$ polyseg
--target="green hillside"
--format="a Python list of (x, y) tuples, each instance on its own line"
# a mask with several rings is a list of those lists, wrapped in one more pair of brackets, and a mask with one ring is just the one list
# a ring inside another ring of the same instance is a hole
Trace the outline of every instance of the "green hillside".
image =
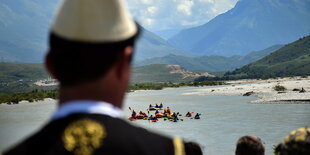
[[(0, 93), (17, 92), (22, 92), (31, 91), (35, 89), (40, 89), (40, 87), (36, 86), (33, 84), (35, 81), (48, 78), (48, 74), (45, 70), (44, 66), (42, 64), (26, 63), (0, 63)], [(54, 89), (55, 87), (51, 88)], [(46, 89), (48, 88), (43, 88)]]
[(0, 63), (0, 80), (2, 83), (5, 82), (12, 82), (21, 80), (24, 81), (33, 81), (41, 79), (46, 79), (48, 76), (47, 72), (46, 72), (44, 67), (42, 64), (30, 63)]
[[(23, 100), (26, 100), (31, 102), (44, 99), (45, 98), (52, 98), (56, 99), (58, 95), (57, 85), (49, 86), (38, 86), (33, 83), (38, 80), (42, 80), (48, 78), (48, 75), (45, 70), (42, 64), (13, 63), (0, 63), (0, 103), (16, 104)], [(150, 65), (146, 66), (138, 67), (133, 69), (133, 79), (131, 84), (129, 87), (128, 92), (136, 90), (159, 90), (168, 87), (193, 86), (216, 85), (221, 85), (226, 83), (222, 82), (194, 81), (197, 77), (206, 76), (209, 74), (205, 73), (194, 73), (186, 70), (182, 67), (177, 65)]]
[(293, 76), (297, 76), (310, 75), (310, 36), (307, 36), (296, 41), (292, 43), (286, 45), (282, 48), (259, 60), (255, 62), (245, 66), (241, 68), (225, 74), (225, 77), (229, 79), (252, 78), (267, 78), (276, 77)]
[[(34, 81), (40, 80), (47, 79), (49, 75), (45, 70), (44, 66), (42, 64), (22, 63), (0, 63), (0, 93), (21, 92), (28, 92), (37, 89), (51, 90), (56, 88), (56, 86), (46, 87), (42, 87), (34, 85)], [(186, 82), (193, 81), (196, 77), (191, 75), (195, 75), (195, 73), (190, 72), (179, 66), (170, 67), (167, 65), (149, 65), (133, 68), (132, 84), (143, 83), (167, 83), (171, 82), (173, 83)], [(172, 70), (180, 72), (178, 73), (171, 73)], [(186, 74), (186, 77), (183, 75)]]
[(183, 75), (180, 73), (169, 73), (171, 72), (171, 68), (167, 67), (167, 65), (161, 64), (151, 64), (153, 65), (149, 65), (137, 67), (134, 68), (132, 74), (132, 79), (131, 83), (160, 83), (173, 82), (171, 83), (180, 82), (186, 82), (191, 81), (195, 78), (183, 78)]

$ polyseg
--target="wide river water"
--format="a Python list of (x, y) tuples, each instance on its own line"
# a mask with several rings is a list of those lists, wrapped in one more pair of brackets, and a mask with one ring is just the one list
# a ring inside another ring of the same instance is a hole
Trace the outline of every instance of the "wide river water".
[[(179, 136), (188, 141), (194, 141), (199, 143), (202, 147), (205, 154), (216, 155), (221, 154), (225, 155), (234, 154), (236, 141), (243, 135), (255, 135), (261, 138), (265, 142), (266, 154), (272, 154), (272, 146), (280, 143), (289, 132), (300, 127), (310, 126), (310, 104), (250, 104), (249, 101), (257, 99), (253, 97), (231, 96), (214, 96), (192, 95), (181, 95), (187, 93), (199, 88), (184, 87), (186, 88), (166, 89), (153, 91), (139, 91), (128, 94), (123, 107), (124, 114), (124, 118), (128, 118), (130, 114), (129, 106), (137, 111), (142, 110), (146, 111), (148, 105), (162, 102), (166, 108), (168, 105), (172, 111), (180, 112), (183, 116), (187, 112), (197, 112), (201, 113), (201, 119), (197, 120), (183, 117), (179, 117), (184, 121), (175, 122), (171, 122), (160, 119), (156, 124), (145, 120), (140, 120), (131, 122), (132, 124), (145, 127), (155, 132), (171, 136)], [(0, 137), (0, 152), (1, 152), (27, 136), (41, 128), (49, 119), (56, 107), (55, 101), (44, 101), (46, 102), (26, 103), (15, 105), (0, 105), (0, 122), (1, 126)]]

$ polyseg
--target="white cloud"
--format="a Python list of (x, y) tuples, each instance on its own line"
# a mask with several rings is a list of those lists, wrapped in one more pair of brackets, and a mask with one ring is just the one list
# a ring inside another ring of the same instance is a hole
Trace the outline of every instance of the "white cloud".
[(189, 22), (191, 21), (182, 20), (181, 23), (181, 25), (186, 26), (194, 26), (200, 23), (197, 21)]
[(153, 4), (153, 1), (151, 0), (142, 0), (140, 1), (144, 4), (149, 4), (147, 5), (152, 4)]
[(183, 0), (179, 5), (178, 3), (177, 10), (188, 16), (190, 16), (192, 14), (191, 10), (194, 4), (194, 2), (192, 1), (187, 0)]
[(191, 26), (197, 26), (203, 24), (207, 22), (219, 14), (226, 12), (234, 6), (238, 0), (126, 0), (130, 10), (135, 19), (143, 26), (148, 29), (152, 31), (157, 31), (167, 29), (180, 29), (185, 28)]
[(150, 16), (154, 16), (156, 13), (158, 9), (158, 8), (154, 6), (151, 6), (147, 8), (147, 10), (150, 15)]
[(205, 3), (215, 3), (215, 0), (199, 0), (200, 2)]
[(144, 20), (143, 18), (143, 23), (147, 25), (148, 26), (150, 26), (154, 24), (154, 19), (149, 18), (145, 18)]

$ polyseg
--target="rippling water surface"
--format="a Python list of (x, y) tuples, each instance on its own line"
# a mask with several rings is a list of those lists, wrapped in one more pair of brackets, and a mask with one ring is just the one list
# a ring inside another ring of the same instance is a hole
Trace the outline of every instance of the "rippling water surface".
[[(277, 144), (291, 131), (297, 128), (305, 126), (310, 126), (310, 104), (249, 104), (248, 102), (256, 99), (253, 97), (229, 96), (211, 96), (189, 95), (182, 95), (182, 94), (199, 88), (184, 88), (170, 89), (171, 88), (158, 91), (140, 91), (128, 94), (123, 108), (125, 119), (131, 115), (128, 106), (137, 111), (142, 110), (146, 111), (148, 105), (162, 102), (165, 106), (169, 106), (174, 111), (179, 112), (184, 115), (187, 111), (202, 113), (200, 121), (188, 118), (180, 117), (184, 120), (176, 123), (162, 120), (156, 123), (140, 120), (131, 122), (132, 124), (145, 127), (156, 132), (170, 136), (180, 136), (189, 141), (196, 141), (202, 145), (204, 153), (213, 155), (222, 154), (234, 154), (235, 144), (238, 138), (244, 135), (255, 135), (261, 138), (265, 142), (266, 148), (266, 154), (272, 154), (271, 146)], [(54, 102), (49, 102), (43, 103), (28, 103), (16, 105), (0, 105), (0, 121), (1, 125), (0, 138), (0, 152), (34, 132), (49, 120), (50, 116), (57, 106)]]

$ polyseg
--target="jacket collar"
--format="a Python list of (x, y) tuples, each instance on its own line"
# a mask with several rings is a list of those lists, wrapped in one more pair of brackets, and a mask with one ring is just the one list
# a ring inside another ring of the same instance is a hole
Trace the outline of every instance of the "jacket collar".
[(60, 105), (57, 111), (53, 114), (52, 119), (53, 120), (54, 120), (66, 117), (69, 115), (76, 113), (96, 114), (108, 115), (109, 116), (118, 118), (122, 116), (122, 110), (117, 107), (109, 103), (101, 101), (81, 100), (75, 100), (77, 101), (72, 101), (66, 102)]

